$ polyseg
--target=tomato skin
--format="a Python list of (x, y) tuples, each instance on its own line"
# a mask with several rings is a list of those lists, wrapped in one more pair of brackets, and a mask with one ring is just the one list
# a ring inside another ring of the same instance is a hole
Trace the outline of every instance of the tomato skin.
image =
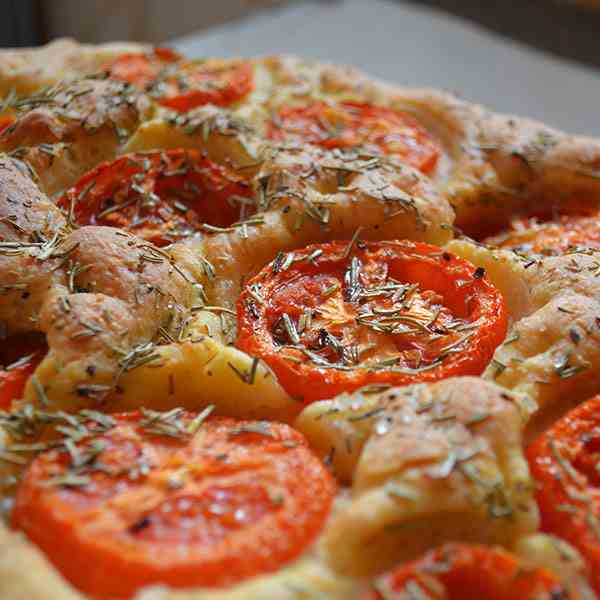
[(2, 342), (4, 347), (0, 350), (0, 363), (5, 367), (0, 369), (0, 410), (10, 410), (13, 401), (22, 397), (26, 383), (46, 354), (48, 349), (43, 336), (36, 334), (21, 334), (10, 337)]
[[(294, 254), (293, 264), (275, 274), (276, 262), (269, 264), (247, 284), (238, 301), (238, 347), (249, 354), (262, 358), (275, 373), (288, 393), (307, 403), (327, 398), (371, 384), (403, 385), (423, 381), (434, 381), (456, 375), (480, 375), (492, 356), (495, 348), (506, 337), (507, 315), (503, 299), (498, 291), (469, 263), (443, 252), (437, 247), (417, 242), (360, 242), (361, 248), (356, 250), (355, 257), (361, 257), (366, 272), (380, 266), (403, 283), (418, 283), (426, 290), (441, 297), (443, 308), (464, 319), (466, 327), (477, 321), (476, 333), (469, 336), (469, 345), (460, 352), (452, 353), (439, 364), (435, 364), (435, 347), (420, 347), (418, 340), (413, 342), (407, 355), (419, 353), (409, 373), (371, 367), (357, 363), (352, 367), (331, 368), (326, 364), (304, 359), (305, 352), (278, 341), (273, 333), (284, 313), (298, 321), (297, 315), (308, 307), (313, 312), (323, 314), (327, 302), (319, 304), (328, 288), (337, 281), (340, 298), (347, 292), (344, 281), (351, 258), (346, 256), (347, 242), (335, 242), (310, 246)], [(361, 308), (356, 309), (354, 303), (339, 300), (345, 309), (353, 311), (346, 320), (358, 322)], [(264, 300), (261, 304), (256, 302), (256, 289)], [(319, 251), (320, 255), (313, 260), (304, 259)], [(278, 259), (279, 264), (286, 262), (285, 257)]]
[[(233, 67), (221, 90), (207, 86), (202, 89), (191, 89), (187, 91), (180, 91), (173, 87), (172, 92), (163, 98), (159, 99), (160, 104), (178, 112), (186, 112), (194, 108), (208, 104), (213, 104), (219, 106), (228, 106), (240, 100), (252, 90), (254, 73), (252, 65), (248, 63), (243, 63)], [(190, 68), (192, 84), (196, 79), (198, 83), (210, 82), (211, 77), (210, 71), (202, 77), (199, 73), (196, 77)]]
[(562, 537), (578, 549), (591, 566), (592, 583), (596, 593), (600, 595), (600, 541), (597, 524), (600, 517), (600, 475), (597, 468), (600, 457), (600, 395), (592, 398), (570, 411), (539, 437), (527, 450), (531, 473), (537, 484), (536, 498), (540, 509), (542, 530)]
[[(221, 587), (261, 573), (273, 571), (302, 552), (322, 529), (335, 493), (335, 481), (313, 454), (300, 434), (284, 424), (242, 421), (216, 417), (205, 420), (196, 432), (181, 439), (160, 435), (157, 427), (136, 413), (118, 416), (114, 428), (96, 435), (87, 443), (77, 443), (82, 456), (102, 444), (102, 450), (85, 473), (89, 481), (77, 488), (44, 483), (74, 467), (69, 454), (63, 450), (50, 450), (38, 456), (30, 465), (17, 494), (12, 522), (45, 552), (51, 561), (73, 585), (96, 599), (131, 598), (140, 588), (158, 582), (174, 587)], [(177, 418), (184, 428), (191, 425), (194, 414), (181, 413)]]
[(398, 158), (403, 162), (427, 173), (433, 171), (441, 153), (441, 148), (431, 137), (425, 128), (410, 114), (393, 109), (352, 102), (342, 102), (332, 106), (321, 101), (309, 105), (282, 109), (271, 123), (268, 136), (275, 141), (296, 140), (306, 143), (315, 144), (328, 149), (362, 147), (368, 152), (383, 154)]
[[(409, 593), (411, 585), (426, 591), (426, 598), (433, 600), (550, 600), (567, 597), (566, 592), (555, 575), (544, 569), (523, 570), (517, 558), (505, 550), (497, 547), (449, 543), (427, 553), (418, 560), (402, 565), (383, 578), (382, 588), (388, 589), (393, 593)], [(384, 600), (384, 596), (376, 590), (364, 595), (360, 600)], [(430, 582), (433, 578), (435, 585)]]
[(600, 213), (598, 209), (582, 208), (580, 212), (560, 214), (551, 218), (547, 215), (514, 219), (509, 230), (485, 239), (485, 243), (503, 248), (516, 249), (520, 252), (553, 255), (564, 252), (576, 246), (600, 248)]
[(27, 381), (41, 360), (41, 357), (33, 356), (30, 359), (16, 367), (9, 370), (4, 369), (0, 371), (0, 410), (9, 410), (14, 400), (22, 397), (25, 386)]
[[(57, 200), (58, 205), (66, 210), (72, 207), (75, 222), (81, 225), (104, 225), (122, 228), (159, 246), (164, 246), (194, 233), (205, 223), (219, 227), (227, 227), (239, 219), (241, 208), (230, 199), (251, 197), (249, 184), (234, 170), (208, 160), (195, 150), (172, 150), (161, 152), (154, 152), (124, 155), (111, 162), (102, 163), (81, 178)], [(247, 217), (252, 211), (245, 209)], [(114, 210), (120, 204), (123, 208)]]
[(127, 53), (122, 55), (116, 60), (104, 67), (110, 78), (125, 81), (141, 89), (145, 89), (150, 84), (154, 81), (161, 68), (171, 63), (175, 63), (183, 58), (180, 54), (168, 48), (155, 48), (150, 54), (136, 53)]
[(11, 116), (0, 116), (0, 135), (2, 135), (3, 131), (9, 127), (14, 123), (15, 119)]
[(252, 65), (247, 62), (234, 63), (221, 67), (208, 66), (185, 60), (181, 55), (167, 48), (156, 48), (151, 54), (124, 54), (105, 68), (110, 78), (126, 81), (142, 90), (149, 91), (158, 103), (178, 112), (185, 112), (210, 103), (218, 106), (228, 106), (240, 100), (252, 90), (254, 85), (254, 71)]

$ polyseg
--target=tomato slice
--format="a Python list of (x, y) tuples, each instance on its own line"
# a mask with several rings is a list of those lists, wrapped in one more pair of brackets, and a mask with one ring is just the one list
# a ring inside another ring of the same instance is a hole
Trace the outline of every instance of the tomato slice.
[(528, 449), (527, 454), (532, 475), (537, 483), (537, 499), (541, 514), (542, 530), (553, 533), (565, 539), (578, 549), (591, 566), (592, 580), (596, 593), (600, 593), (600, 473), (598, 466), (600, 462), (600, 396), (596, 396), (565, 415), (535, 441)]
[(513, 219), (508, 230), (484, 239), (485, 243), (526, 253), (553, 255), (564, 252), (573, 247), (582, 246), (596, 248), (600, 248), (600, 211), (596, 208), (590, 208), (574, 214), (562, 214), (556, 215), (552, 218), (534, 217), (517, 218)]
[(145, 89), (154, 82), (161, 70), (169, 68), (170, 65), (174, 65), (183, 60), (183, 56), (171, 49), (159, 47), (147, 54), (141, 53), (127, 53), (120, 56), (113, 62), (105, 66), (105, 70), (110, 78), (125, 81), (140, 89)]
[(14, 123), (15, 119), (11, 116), (0, 116), (0, 135), (7, 128)]
[(550, 600), (569, 597), (556, 576), (548, 570), (537, 568), (528, 570), (523, 568), (515, 556), (501, 548), (453, 543), (449, 543), (427, 553), (419, 559), (401, 566), (383, 578), (375, 590), (364, 595), (361, 600), (385, 600), (389, 598), (418, 598), (424, 600)]
[(0, 351), (0, 365), (4, 365), (0, 370), (0, 410), (8, 410), (16, 399), (21, 398), (27, 381), (47, 353), (47, 347), (44, 335), (32, 333), (12, 336), (2, 342), (2, 347)]
[(185, 112), (202, 105), (211, 104), (222, 106), (227, 106), (240, 100), (254, 88), (254, 78), (252, 65), (248, 62), (216, 61), (207, 61), (199, 62), (186, 60), (176, 52), (163, 48), (158, 48), (148, 54), (124, 54), (106, 68), (109, 78), (124, 80), (141, 89), (146, 91), (157, 100), (160, 104), (179, 112)]
[(248, 183), (233, 169), (211, 162), (195, 150), (174, 150), (124, 155), (112, 162), (103, 163), (85, 175), (57, 201), (60, 207), (72, 211), (75, 223), (86, 225), (106, 225), (124, 229), (160, 246), (185, 238), (207, 225), (215, 227), (228, 227), (240, 219), (244, 219), (253, 213), (252, 192)]
[(402, 385), (422, 381), (433, 381), (456, 375), (479, 375), (506, 334), (507, 316), (502, 295), (485, 279), (483, 271), (435, 246), (417, 242), (365, 242), (358, 240), (352, 252), (347, 241), (310, 246), (300, 252), (282, 253), (247, 284), (238, 301), (238, 347), (248, 353), (262, 358), (273, 370), (288, 393), (307, 402), (323, 399), (370, 384)]
[(95, 598), (130, 598), (139, 588), (156, 582), (174, 587), (223, 586), (262, 573), (272, 571), (301, 553), (317, 536), (327, 517), (336, 490), (333, 478), (307, 446), (303, 436), (284, 424), (215, 418), (202, 421), (205, 414), (194, 415), (175, 409), (166, 413), (145, 411), (89, 423), (79, 442), (44, 452), (31, 463), (18, 490), (13, 515), (14, 525), (28, 535), (72, 584)]
[(332, 103), (317, 102), (304, 106), (299, 106), (283, 109), (272, 119), (268, 134), (271, 139), (278, 141), (287, 140), (313, 144), (329, 149), (361, 147), (365, 152), (392, 156), (426, 173), (433, 170), (441, 153), (441, 147), (414, 117), (408, 113), (388, 108), (350, 102)]

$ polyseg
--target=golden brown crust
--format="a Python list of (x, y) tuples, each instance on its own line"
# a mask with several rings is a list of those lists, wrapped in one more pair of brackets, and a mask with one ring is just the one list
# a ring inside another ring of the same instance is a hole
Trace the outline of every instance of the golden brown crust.
[(534, 311), (515, 323), (505, 344), (497, 349), (494, 359), (484, 375), (509, 389), (527, 394), (537, 405), (535, 418), (531, 426), (535, 432), (547, 419), (555, 419), (578, 403), (597, 393), (600, 388), (600, 380), (597, 375), (600, 362), (600, 329), (598, 319), (600, 308), (600, 292), (597, 274), (598, 262), (594, 252), (586, 253), (574, 253), (558, 257), (547, 258), (531, 265), (526, 274)]
[[(313, 404), (303, 411), (296, 424), (315, 448), (331, 456), (334, 469), (352, 481), (352, 499), (347, 508), (340, 511), (324, 534), (324, 545), (330, 563), (342, 573), (356, 576), (377, 574), (399, 562), (414, 559), (426, 549), (453, 539), (509, 544), (523, 534), (535, 531), (539, 523), (527, 463), (522, 453), (521, 432), (524, 421), (519, 399), (500, 387), (477, 378), (463, 377), (447, 379), (434, 384), (409, 386), (366, 396), (360, 392)], [(405, 531), (401, 537), (394, 533), (398, 527)]]
[(15, 101), (16, 109), (15, 122), (0, 134), (0, 150), (26, 162), (38, 176), (38, 183), (44, 192), (51, 195), (63, 190), (83, 174), (101, 162), (115, 157), (123, 143), (134, 133), (141, 122), (151, 114), (151, 104), (147, 97), (137, 92), (125, 83), (108, 80), (88, 79), (67, 84), (59, 84), (51, 90), (40, 95)]
[(56, 410), (63, 408), (71, 411), (103, 398), (115, 388), (120, 370), (128, 368), (125, 362), (131, 352), (151, 342), (162, 327), (168, 332), (177, 330), (198, 298), (198, 293), (184, 269), (176, 266), (170, 254), (114, 228), (89, 226), (73, 230), (56, 207), (50, 203), (27, 176), (23, 163), (3, 156), (0, 160), (0, 214), (5, 215), (0, 225), (4, 243), (0, 250), (0, 320), (6, 333), (40, 331), (46, 334), (49, 352), (25, 390), (25, 401), (51, 402)]
[(46, 253), (48, 248), (43, 249), (43, 244), (57, 239), (64, 232), (65, 219), (57, 208), (42, 194), (33, 181), (24, 163), (3, 155), (0, 159), (0, 236), (3, 246), (0, 251), (0, 267), (2, 291), (0, 295), (0, 321), (6, 334), (40, 330), (39, 315), (50, 284), (55, 285), (67, 283), (64, 274), (52, 271), (52, 265), (48, 263), (37, 264), (36, 256), (41, 252)]
[(102, 45), (86, 45), (67, 38), (61, 38), (41, 47), (18, 49), (4, 49), (0, 51), (0, 95), (5, 96), (13, 90), (19, 97), (32, 94), (47, 86), (51, 86), (61, 81), (72, 79), (97, 73), (113, 59), (124, 53), (146, 51), (149, 47), (141, 44), (116, 42)]

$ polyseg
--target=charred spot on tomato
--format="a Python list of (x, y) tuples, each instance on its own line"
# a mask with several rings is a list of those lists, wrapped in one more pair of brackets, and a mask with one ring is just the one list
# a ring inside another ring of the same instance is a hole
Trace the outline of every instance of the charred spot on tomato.
[[(417, 381), (432, 381), (455, 374), (480, 374), (506, 333), (506, 313), (501, 295), (485, 278), (485, 272), (460, 259), (447, 256), (438, 248), (415, 242), (366, 242), (349, 253), (347, 243), (335, 242), (308, 247), (300, 252), (280, 254), (247, 284), (238, 304), (238, 347), (264, 360), (273, 370), (289, 394), (312, 401), (325, 398), (369, 384), (383, 383), (399, 385)], [(251, 301), (259, 293), (261, 304)]]
[(528, 215), (514, 217), (507, 226), (485, 235), (476, 237), (488, 245), (515, 251), (522, 254), (537, 254), (545, 256), (554, 256), (580, 247), (591, 248), (600, 248), (600, 206), (591, 206), (584, 202), (574, 202), (567, 202), (562, 206), (556, 206), (536, 211)]
[(144, 530), (152, 524), (152, 520), (151, 517), (146, 515), (139, 519), (131, 525), (129, 526), (128, 531), (132, 534), (137, 534)]
[(130, 154), (100, 165), (83, 177), (59, 198), (58, 205), (70, 214), (75, 222), (82, 225), (105, 225), (124, 229), (159, 246), (163, 246), (188, 237), (198, 231), (215, 232), (249, 226), (246, 221), (256, 212), (252, 192), (247, 179), (232, 168), (214, 163), (195, 150), (174, 150), (170, 151)]
[(124, 54), (105, 68), (109, 78), (125, 81), (146, 92), (160, 104), (178, 112), (185, 112), (202, 105), (211, 104), (222, 106), (227, 106), (240, 100), (251, 91), (254, 85), (254, 72), (251, 63), (245, 61), (223, 60), (187, 60), (177, 53), (167, 48), (157, 48), (153, 52), (145, 54), (139, 53)]
[[(357, 149), (367, 154), (384, 155), (397, 159), (426, 173), (433, 171), (442, 152), (441, 146), (419, 122), (414, 116), (406, 112), (390, 108), (352, 102), (327, 103), (323, 102), (315, 102), (311, 104), (283, 108), (272, 117), (268, 133), (269, 138), (280, 143), (286, 141), (314, 144), (329, 149), (337, 148), (353, 150)], [(345, 185), (342, 172), (339, 185)]]

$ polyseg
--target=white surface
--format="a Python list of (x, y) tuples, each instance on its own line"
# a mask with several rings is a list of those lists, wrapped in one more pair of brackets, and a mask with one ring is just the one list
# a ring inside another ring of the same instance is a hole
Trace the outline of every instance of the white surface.
[(600, 135), (600, 72), (579, 66), (507, 40), (445, 13), (409, 3), (380, 0), (345, 0), (337, 2), (302, 2), (266, 12), (201, 34), (191, 35), (173, 41), (174, 47), (189, 55), (253, 56), (280, 53), (292, 53), (323, 60), (353, 64), (378, 77), (409, 86), (431, 86), (449, 89), (468, 99), (481, 102), (496, 110), (532, 117), (573, 133)]

